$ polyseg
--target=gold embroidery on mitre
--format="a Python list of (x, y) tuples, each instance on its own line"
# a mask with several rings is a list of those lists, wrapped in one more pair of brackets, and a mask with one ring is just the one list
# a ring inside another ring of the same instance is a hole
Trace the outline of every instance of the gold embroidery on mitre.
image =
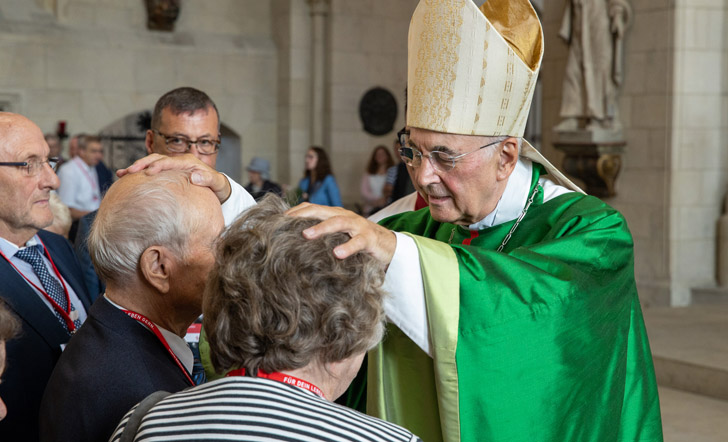
[[(478, 8), (471, 0), (421, 0), (413, 16), (409, 37), (409, 109), (407, 117), (407, 125), (443, 132), (483, 135), (522, 135), (543, 49), (540, 23), (528, 0), (490, 0), (478, 11), (484, 15), (480, 18), (473, 14)], [(471, 27), (482, 27), (487, 30), (482, 41), (472, 40), (475, 35)], [(474, 91), (478, 89), (476, 105), (469, 100), (476, 100)], [(466, 55), (464, 59), (458, 59), (461, 52)], [(470, 115), (471, 123), (467, 123), (466, 115)], [(482, 52), (475, 49), (482, 44)], [(458, 103), (454, 102), (458, 90)]]
[(512, 125), (516, 121), (511, 114), (510, 108), (511, 98), (513, 93), (513, 89), (515, 70), (515, 54), (509, 47), (507, 52), (506, 75), (503, 91), (503, 95), (501, 99), (500, 114), (498, 120), (498, 126), (499, 130), (505, 129), (505, 133), (509, 133), (512, 127), (503, 127), (507, 118), (512, 121)]
[(483, 43), (482, 66), (480, 86), (478, 97), (476, 113), (473, 126), (471, 133), (476, 134), (477, 123), (480, 121), (481, 106), (484, 100), (486, 81), (487, 67), (488, 65), (487, 60), (488, 48), (489, 26), (486, 26), (485, 38)]
[(501, 114), (498, 118), (496, 125), (496, 129), (493, 132), (493, 136), (500, 136), (503, 132), (503, 128), (502, 130), (505, 120), (505, 116)]
[[(528, 80), (524, 85), (521, 102), (519, 109), (519, 117), (514, 120), (514, 128), (524, 128), (525, 130), (526, 121), (530, 112), (530, 108), (533, 95), (533, 91), (535, 88), (537, 81), (536, 75), (532, 72), (528, 72)], [(515, 135), (521, 136), (524, 134), (520, 133)]]
[(456, 66), (459, 60), (457, 50), (460, 43), (459, 31), (463, 22), (462, 9), (465, 5), (465, 0), (443, 2), (442, 0), (423, 0), (426, 10), (423, 19), (422, 33), (413, 37), (420, 43), (417, 53), (417, 65), (412, 83), (409, 104), (411, 117), (407, 123), (412, 126), (445, 132), (451, 112), (451, 105), (454, 94), (452, 86), (456, 79)]

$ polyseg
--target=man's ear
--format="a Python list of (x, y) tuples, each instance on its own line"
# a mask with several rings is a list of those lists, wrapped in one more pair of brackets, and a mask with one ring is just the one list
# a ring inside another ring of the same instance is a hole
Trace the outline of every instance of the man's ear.
[(145, 280), (158, 291), (161, 293), (168, 293), (170, 286), (170, 276), (173, 272), (174, 268), (177, 263), (170, 250), (162, 246), (151, 246), (142, 253), (140, 260), (140, 269)]
[(145, 145), (147, 153), (148, 154), (154, 153), (153, 146), (153, 140), (154, 134), (152, 130), (147, 130), (146, 133), (145, 141)]
[(518, 143), (518, 139), (514, 137), (509, 137), (501, 143), (502, 147), (499, 151), (499, 160), (497, 178), (499, 181), (508, 179), (515, 168), (518, 161), (519, 154)]

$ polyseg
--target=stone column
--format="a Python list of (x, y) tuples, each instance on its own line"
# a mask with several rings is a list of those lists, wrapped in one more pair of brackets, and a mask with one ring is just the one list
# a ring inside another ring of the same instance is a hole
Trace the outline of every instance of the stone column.
[(308, 0), (311, 10), (312, 23), (311, 46), (311, 112), (310, 121), (311, 127), (310, 134), (311, 144), (320, 146), (324, 144), (324, 109), (325, 87), (325, 69), (326, 65), (325, 52), (326, 18), (330, 9), (330, 0)]

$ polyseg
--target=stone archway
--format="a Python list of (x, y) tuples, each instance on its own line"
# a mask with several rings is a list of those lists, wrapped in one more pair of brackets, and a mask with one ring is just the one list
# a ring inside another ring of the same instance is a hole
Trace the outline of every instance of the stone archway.
[(151, 117), (151, 110), (142, 110), (127, 115), (107, 125), (99, 131), (99, 135), (102, 139), (104, 146), (104, 154), (106, 163), (112, 171), (127, 167), (135, 161), (147, 155), (144, 142), (146, 130), (150, 127)]

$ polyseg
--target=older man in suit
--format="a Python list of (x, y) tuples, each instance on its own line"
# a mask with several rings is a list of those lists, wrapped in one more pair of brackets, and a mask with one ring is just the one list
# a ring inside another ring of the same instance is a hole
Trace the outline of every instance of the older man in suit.
[(174, 392), (193, 385), (192, 376), (193, 355), (183, 338), (189, 325), (201, 314), (202, 295), (207, 275), (213, 263), (212, 245), (224, 224), (221, 206), (217, 197), (209, 188), (191, 185), (189, 171), (167, 171), (154, 175), (139, 173), (126, 176), (112, 185), (102, 203), (88, 239), (90, 253), (97, 270), (107, 285), (106, 293), (93, 304), (86, 323), (69, 344), (50, 378), (41, 407), (40, 432), (42, 441), (77, 440), (107, 440), (126, 411), (149, 394), (158, 390)]
[(40, 129), (32, 121), (21, 115), (0, 112), (0, 232), (0, 296), (23, 323), (20, 338), (7, 342), (7, 366), (0, 389), (0, 395), (8, 406), (8, 415), (0, 424), (0, 438), (10, 441), (38, 441), (37, 433), (40, 401), (50, 375), (67, 342), (86, 317), (90, 301), (77, 260), (69, 243), (61, 236), (41, 230), (51, 224), (53, 219), (49, 203), (50, 192), (58, 187), (59, 181), (53, 169), (56, 163), (49, 158), (49, 148)]

